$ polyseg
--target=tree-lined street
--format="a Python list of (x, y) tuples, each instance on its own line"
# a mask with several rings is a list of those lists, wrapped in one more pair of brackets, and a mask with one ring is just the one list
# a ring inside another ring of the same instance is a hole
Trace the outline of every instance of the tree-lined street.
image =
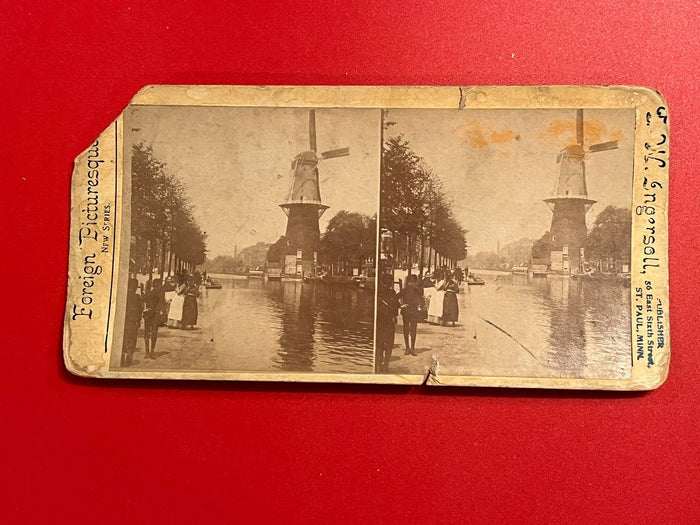
[[(466, 230), (458, 223), (453, 214), (451, 198), (443, 191), (441, 179), (412, 148), (410, 144), (401, 134), (387, 139), (384, 143), (380, 197), (381, 207), (381, 233), (391, 236), (391, 245), (386, 250), (397, 266), (410, 268), (417, 262), (420, 274), (442, 266), (452, 267), (466, 256)], [(388, 121), (385, 126), (390, 127), (392, 123)]]
[(179, 178), (168, 169), (167, 165), (156, 158), (151, 147), (141, 143), (133, 145), (131, 160), (131, 190), (132, 200), (131, 233), (133, 241), (131, 252), (132, 266), (130, 270), (135, 273), (152, 274), (156, 268), (162, 277), (182, 270), (193, 271), (195, 266), (204, 262), (206, 257), (206, 236), (193, 217), (191, 205)]

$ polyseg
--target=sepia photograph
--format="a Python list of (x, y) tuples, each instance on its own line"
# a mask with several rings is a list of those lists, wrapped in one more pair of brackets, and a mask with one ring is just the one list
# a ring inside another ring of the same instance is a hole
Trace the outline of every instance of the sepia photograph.
[(616, 379), (630, 377), (632, 340), (630, 275), (635, 114), (633, 109), (571, 109), (392, 109), (383, 111), (383, 151), (381, 181), (379, 288), (378, 292), (376, 372), (395, 374), (423, 374), (438, 363), (440, 374), (458, 376), (546, 377)]
[(131, 229), (129, 253), (129, 276), (121, 352), (113, 352), (112, 369), (190, 371), (265, 371), (343, 373), (373, 373), (374, 306), (381, 125), (381, 110), (236, 107), (130, 106), (124, 114), (124, 165), (131, 182)]
[(667, 258), (668, 113), (663, 99), (650, 89), (622, 86), (361, 87), (265, 86), (150, 86), (141, 91), (119, 117), (77, 158), (74, 171), (71, 269), (66, 315), (66, 366), (79, 375), (110, 377), (621, 389), (654, 389), (666, 378), (669, 356)]

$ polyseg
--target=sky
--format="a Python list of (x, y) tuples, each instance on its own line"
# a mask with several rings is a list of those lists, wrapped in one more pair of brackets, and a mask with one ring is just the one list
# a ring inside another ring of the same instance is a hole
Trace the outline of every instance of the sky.
[[(125, 114), (124, 136), (127, 154), (133, 144), (142, 142), (151, 146), (155, 157), (166, 164), (169, 171), (183, 182), (196, 219), (207, 234), (208, 257), (233, 254), (236, 247), (240, 250), (261, 241), (272, 243), (286, 232), (286, 216), (279, 206), (289, 193), (291, 182), (291, 161), (298, 154), (309, 149), (308, 108), (193, 107), (187, 106), (131, 106)], [(318, 152), (344, 147), (350, 147), (350, 156), (322, 161), (319, 166), (322, 202), (330, 207), (321, 218), (320, 227), (323, 233), (329, 220), (341, 209), (372, 215), (378, 211), (378, 188), (380, 125), (381, 112), (376, 109), (316, 109), (316, 123)]]
[[(496, 251), (499, 241), (501, 246), (525, 237), (538, 240), (550, 227), (552, 214), (544, 200), (552, 196), (559, 173), (557, 156), (563, 147), (576, 142), (575, 125), (576, 109), (477, 109), (455, 110), (451, 109), (425, 110), (393, 109), (388, 112), (387, 121), (397, 122), (386, 131), (387, 137), (402, 134), (413, 150), (441, 179), (457, 220), (466, 229), (469, 252)], [(587, 220), (590, 229), (596, 217), (607, 205), (631, 208), (633, 169), (634, 110), (584, 109), (584, 144), (589, 145), (612, 140), (618, 140), (618, 149), (591, 154), (585, 162), (588, 198), (598, 201), (588, 211)]]
[[(125, 140), (128, 154), (131, 144), (142, 142), (151, 146), (157, 159), (182, 181), (200, 226), (207, 234), (208, 257), (230, 254), (261, 241), (274, 243), (286, 230), (286, 217), (280, 207), (291, 186), (291, 159), (309, 149), (307, 108), (192, 107), (188, 106), (132, 106), (125, 112)], [(551, 212), (543, 200), (552, 196), (559, 173), (556, 157), (564, 146), (575, 142), (576, 109), (390, 109), (386, 119), (396, 123), (385, 132), (386, 137), (402, 134), (413, 149), (442, 181), (457, 220), (466, 230), (470, 252), (491, 251), (524, 237), (538, 239), (551, 225)], [(330, 219), (341, 209), (373, 215), (378, 209), (380, 111), (376, 109), (327, 109), (316, 109), (318, 152), (349, 146), (350, 156), (323, 161), (319, 166), (322, 201), (330, 207), (319, 221), (322, 233)], [(617, 139), (618, 149), (591, 154), (585, 163), (589, 198), (597, 201), (587, 214), (588, 227), (608, 204), (630, 208), (633, 169), (634, 110), (586, 109), (584, 113), (584, 138), (587, 145)]]

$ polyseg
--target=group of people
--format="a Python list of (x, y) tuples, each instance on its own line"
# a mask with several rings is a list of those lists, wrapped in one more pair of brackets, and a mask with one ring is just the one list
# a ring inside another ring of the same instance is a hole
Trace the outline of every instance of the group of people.
[(148, 280), (143, 287), (135, 277), (129, 278), (127, 296), (121, 362), (121, 366), (129, 366), (132, 362), (138, 339), (138, 330), (143, 319), (144, 327), (145, 359), (154, 359), (159, 327), (163, 325), (173, 328), (192, 329), (197, 325), (198, 315), (197, 299), (201, 282), (201, 277), (196, 271), (194, 275), (179, 274), (175, 277), (171, 276), (164, 283), (159, 279)]
[(197, 296), (199, 296), (199, 288), (201, 284), (201, 277), (191, 276), (180, 276), (177, 283), (173, 289), (168, 289), (165, 293), (169, 305), (167, 317), (167, 326), (171, 328), (193, 329), (197, 324), (198, 314)]
[(394, 283), (391, 275), (386, 274), (382, 275), (378, 292), (377, 311), (377, 357), (375, 367), (377, 372), (387, 372), (393, 348), (398, 312), (402, 315), (405, 355), (417, 355), (415, 349), (418, 323), (422, 321), (443, 326), (454, 326), (459, 318), (459, 307), (457, 295), (460, 291), (461, 269), (451, 270), (444, 268), (426, 276), (421, 282), (415, 273), (407, 275), (405, 284), (398, 293), (394, 290)]

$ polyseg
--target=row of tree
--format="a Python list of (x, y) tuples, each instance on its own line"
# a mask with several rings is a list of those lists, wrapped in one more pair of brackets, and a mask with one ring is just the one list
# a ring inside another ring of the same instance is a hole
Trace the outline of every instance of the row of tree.
[(389, 254), (397, 265), (411, 268), (417, 261), (421, 275), (426, 265), (428, 272), (434, 266), (455, 266), (456, 262), (466, 257), (466, 232), (454, 218), (451, 202), (444, 192), (440, 179), (411, 148), (409, 142), (400, 135), (387, 139), (384, 143), (382, 162), (382, 175), (380, 191), (381, 213), (381, 225), (383, 238), (390, 238)]
[(132, 245), (131, 256), (133, 267), (131, 271), (151, 274), (156, 267), (162, 276), (181, 271), (193, 271), (195, 266), (206, 261), (206, 236), (193, 217), (192, 209), (180, 180), (168, 170), (166, 164), (159, 161), (154, 155), (151, 147), (140, 143), (133, 146), (131, 162), (132, 183), (132, 216), (131, 225)]

